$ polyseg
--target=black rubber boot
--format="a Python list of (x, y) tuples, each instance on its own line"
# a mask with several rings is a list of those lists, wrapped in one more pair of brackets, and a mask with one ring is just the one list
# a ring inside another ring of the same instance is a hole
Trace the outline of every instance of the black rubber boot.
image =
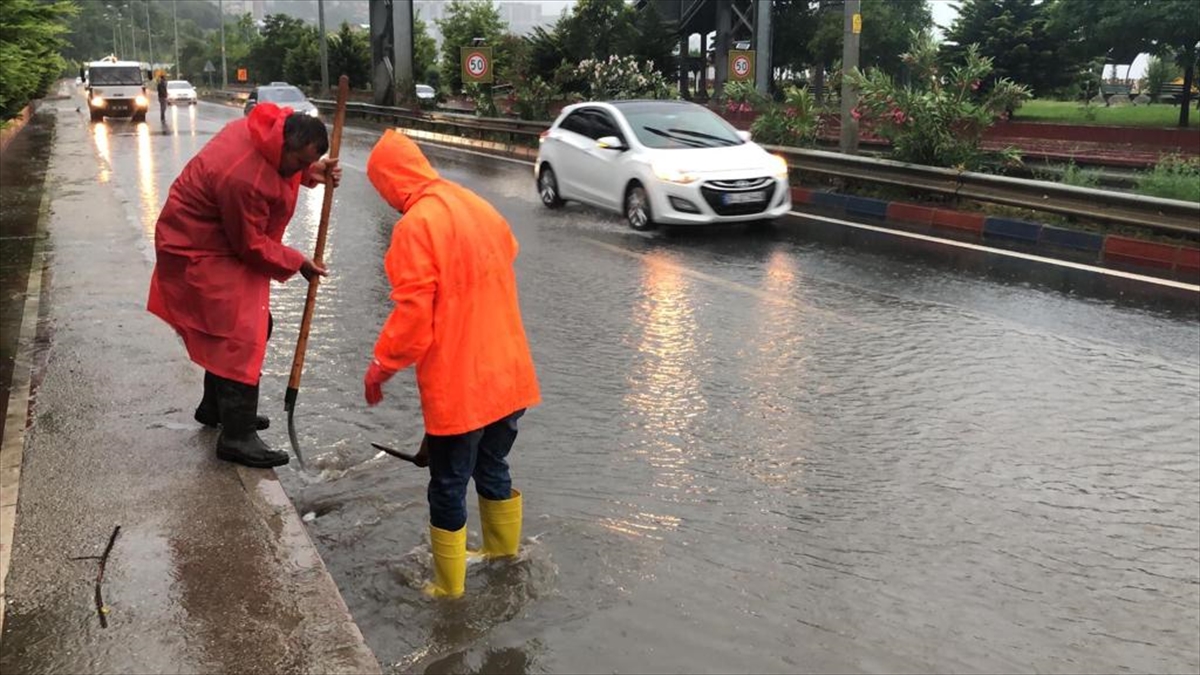
[(218, 377), (219, 408), (222, 424), (216, 451), (218, 458), (255, 468), (267, 468), (285, 465), (290, 461), (286, 453), (273, 450), (258, 436), (255, 425), (258, 397), (258, 387), (237, 382)]
[[(216, 427), (220, 425), (220, 415), (218, 403), (218, 390), (217, 377), (206, 370), (204, 380), (204, 392), (202, 400), (194, 414), (194, 419), (203, 425), (211, 427)], [(261, 415), (256, 415), (256, 430), (262, 430), (269, 429), (270, 421), (268, 417)]]

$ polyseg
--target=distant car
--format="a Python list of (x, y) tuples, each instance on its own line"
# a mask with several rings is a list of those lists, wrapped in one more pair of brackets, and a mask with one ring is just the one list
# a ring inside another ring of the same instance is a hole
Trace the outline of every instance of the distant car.
[(195, 89), (188, 81), (182, 80), (169, 80), (167, 83), (167, 100), (169, 104), (176, 105), (180, 105), (184, 104), (193, 105), (197, 104), (197, 95)]
[(674, 225), (745, 222), (778, 218), (792, 209), (786, 159), (770, 153), (707, 108), (683, 101), (619, 101), (582, 103), (566, 107), (550, 129), (541, 135), (539, 152), (534, 171), (540, 200), (552, 209), (571, 199), (622, 213), (633, 230), (647, 230), (658, 224)]
[(260, 102), (270, 102), (283, 107), (290, 107), (296, 112), (304, 113), (314, 117), (319, 117), (319, 111), (316, 106), (309, 101), (301, 90), (294, 86), (288, 85), (279, 86), (274, 85), (256, 87), (251, 93), (244, 107), (244, 114), (248, 115), (253, 108)]
[(417, 84), (415, 88), (418, 100), (427, 101), (431, 101), (436, 99), (436, 91), (432, 86), (424, 84)]

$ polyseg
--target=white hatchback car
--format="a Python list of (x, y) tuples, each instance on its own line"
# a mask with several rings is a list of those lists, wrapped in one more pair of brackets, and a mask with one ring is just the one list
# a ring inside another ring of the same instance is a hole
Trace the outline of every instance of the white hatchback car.
[(683, 101), (637, 100), (575, 104), (564, 109), (551, 128), (542, 134), (535, 172), (539, 196), (547, 207), (556, 208), (568, 199), (623, 213), (632, 228), (643, 231), (657, 224), (675, 225), (748, 222), (778, 218), (791, 209), (787, 161), (766, 151), (709, 109)]
[(174, 105), (180, 105), (184, 104), (193, 105), (197, 104), (197, 94), (193, 86), (188, 81), (182, 80), (169, 80), (167, 83), (167, 99), (169, 104)]

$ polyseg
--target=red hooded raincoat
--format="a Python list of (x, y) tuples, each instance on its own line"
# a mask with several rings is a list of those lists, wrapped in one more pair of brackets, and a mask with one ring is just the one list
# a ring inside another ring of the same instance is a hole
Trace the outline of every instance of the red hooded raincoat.
[(265, 351), (271, 278), (283, 282), (299, 270), (306, 256), (280, 242), (293, 214), (300, 184), (315, 185), (305, 171), (286, 178), (278, 174), (283, 146), (283, 126), (292, 110), (261, 102), (248, 117), (226, 125), (186, 166), (174, 183), (156, 225), (155, 242), (157, 261), (150, 285), (148, 309), (178, 331), (192, 361), (218, 376), (252, 385), (259, 381)]

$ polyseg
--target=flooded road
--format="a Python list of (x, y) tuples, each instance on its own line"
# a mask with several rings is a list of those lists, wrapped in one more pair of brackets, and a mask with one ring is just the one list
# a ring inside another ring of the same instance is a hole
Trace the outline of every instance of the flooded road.
[[(422, 432), (413, 374), (397, 375), (378, 409), (365, 408), (361, 381), (376, 333), (389, 309), (381, 259), (395, 218), (361, 173), (377, 133), (350, 129), (342, 146), (347, 178), (338, 191), (326, 259), (334, 275), (321, 287), (296, 415), (311, 474), (293, 465), (280, 471), (346, 601), (385, 670), (400, 672), (879, 672), (883, 671), (1194, 672), (1200, 668), (1200, 313), (1197, 307), (1084, 297), (1063, 284), (1031, 283), (1003, 274), (929, 265), (918, 250), (862, 250), (814, 241), (797, 228), (669, 236), (633, 234), (613, 216), (576, 206), (549, 213), (537, 202), (529, 166), (444, 152), (430, 153), (440, 172), (489, 198), (509, 220), (522, 246), (518, 267), (522, 307), (546, 402), (526, 416), (513, 456), (514, 483), (524, 494), (526, 546), (519, 561), (472, 566), (461, 603), (432, 603), (418, 590), (428, 573), (424, 473), (370, 449), (369, 440), (415, 449)], [(98, 180), (114, 186), (152, 255), (153, 222), (174, 178), (188, 158), (239, 110), (205, 104), (171, 111), (169, 125), (96, 124), (91, 137), (102, 162)], [(276, 334), (264, 376), (262, 409), (278, 421), (264, 437), (278, 448), (288, 446), (281, 405), (305, 289), (298, 279), (276, 289)], [(315, 239), (322, 192), (304, 190), (287, 242), (309, 252)], [(478, 542), (475, 500), (471, 496), (470, 539)]]

